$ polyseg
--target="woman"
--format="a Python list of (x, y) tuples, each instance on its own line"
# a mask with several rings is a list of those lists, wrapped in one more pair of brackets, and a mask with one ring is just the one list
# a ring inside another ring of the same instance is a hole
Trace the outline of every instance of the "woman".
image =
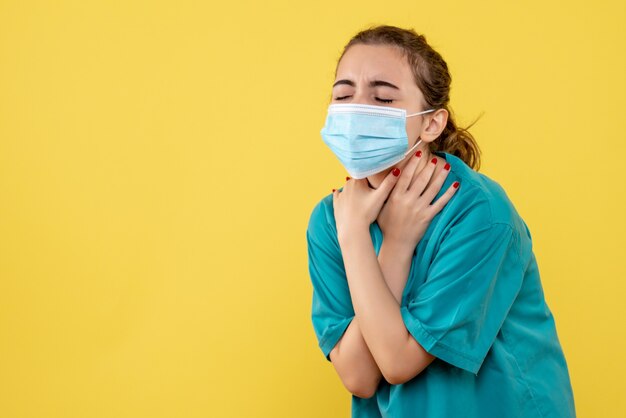
[(499, 184), (474, 170), (479, 167), (479, 150), (470, 133), (457, 127), (449, 112), (450, 77), (445, 61), (415, 32), (385, 25), (360, 32), (347, 44), (338, 63), (332, 97), (322, 137), (350, 174), (342, 188), (323, 198), (312, 211), (307, 230), (309, 270), (313, 286), (312, 322), (321, 350), (334, 367), (346, 388), (352, 393), (352, 417), (572, 417), (576, 415), (567, 365), (559, 342), (553, 316), (546, 304), (528, 229)]

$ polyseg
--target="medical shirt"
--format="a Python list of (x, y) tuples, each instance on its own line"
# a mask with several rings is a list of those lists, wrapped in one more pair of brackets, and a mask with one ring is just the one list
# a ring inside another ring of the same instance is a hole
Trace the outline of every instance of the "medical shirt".
[[(545, 301), (536, 260), (532, 248), (530, 232), (499, 184), (470, 168), (460, 159), (448, 153), (434, 153), (450, 162), (451, 170), (437, 198), (455, 181), (460, 181), (460, 187), (450, 201), (434, 218), (416, 248), (400, 305), (401, 315), (408, 331), (422, 347), (437, 359), (407, 383), (391, 385), (382, 377), (375, 393), (370, 399), (352, 395), (352, 417), (431, 418), (575, 417), (575, 408), (567, 365), (558, 337), (553, 316)], [(332, 194), (324, 197), (312, 210), (306, 233), (310, 277), (313, 285), (312, 306), (312, 324), (322, 352), (329, 362), (330, 352), (340, 339), (354, 316), (354, 312), (334, 220)], [(384, 237), (375, 221), (370, 227), (371, 238), (377, 255)]]

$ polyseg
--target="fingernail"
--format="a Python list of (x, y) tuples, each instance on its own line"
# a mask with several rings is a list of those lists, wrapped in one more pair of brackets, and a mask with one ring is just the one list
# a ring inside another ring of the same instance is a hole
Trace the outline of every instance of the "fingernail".
[(456, 190), (459, 186), (461, 184), (457, 181), (453, 183), (453, 186)]
[(446, 163), (444, 167), (445, 170), (449, 170), (450, 168), (450, 164), (448, 163)]
[(421, 150), (418, 150), (415, 154), (415, 156), (419, 158), (419, 156), (420, 158), (422, 154)]
[(437, 162), (437, 158), (433, 158), (431, 161), (431, 163), (436, 164)]
[(332, 189), (333, 194), (336, 190), (337, 189)]
[(396, 167), (392, 170), (392, 174), (397, 177), (400, 173), (400, 169)]
[(350, 180), (350, 178), (352, 177), (348, 176), (347, 175), (346, 180)]

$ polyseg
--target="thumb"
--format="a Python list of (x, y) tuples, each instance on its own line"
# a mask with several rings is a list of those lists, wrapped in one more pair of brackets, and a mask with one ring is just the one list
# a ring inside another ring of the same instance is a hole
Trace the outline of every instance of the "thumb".
[(395, 167), (394, 169), (389, 172), (377, 190), (377, 192), (381, 193), (383, 200), (387, 198), (397, 182), (400, 177), (401, 171), (399, 168)]

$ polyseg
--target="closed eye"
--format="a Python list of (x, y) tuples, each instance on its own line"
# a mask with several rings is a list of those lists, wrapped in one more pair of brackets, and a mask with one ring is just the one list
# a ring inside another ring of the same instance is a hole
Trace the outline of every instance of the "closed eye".
[[(377, 97), (375, 97), (375, 100), (380, 102), (383, 103), (391, 103), (395, 100), (391, 99), (385, 99)], [(336, 97), (335, 100), (339, 101), (344, 100), (350, 97), (349, 95), (347, 96)]]

